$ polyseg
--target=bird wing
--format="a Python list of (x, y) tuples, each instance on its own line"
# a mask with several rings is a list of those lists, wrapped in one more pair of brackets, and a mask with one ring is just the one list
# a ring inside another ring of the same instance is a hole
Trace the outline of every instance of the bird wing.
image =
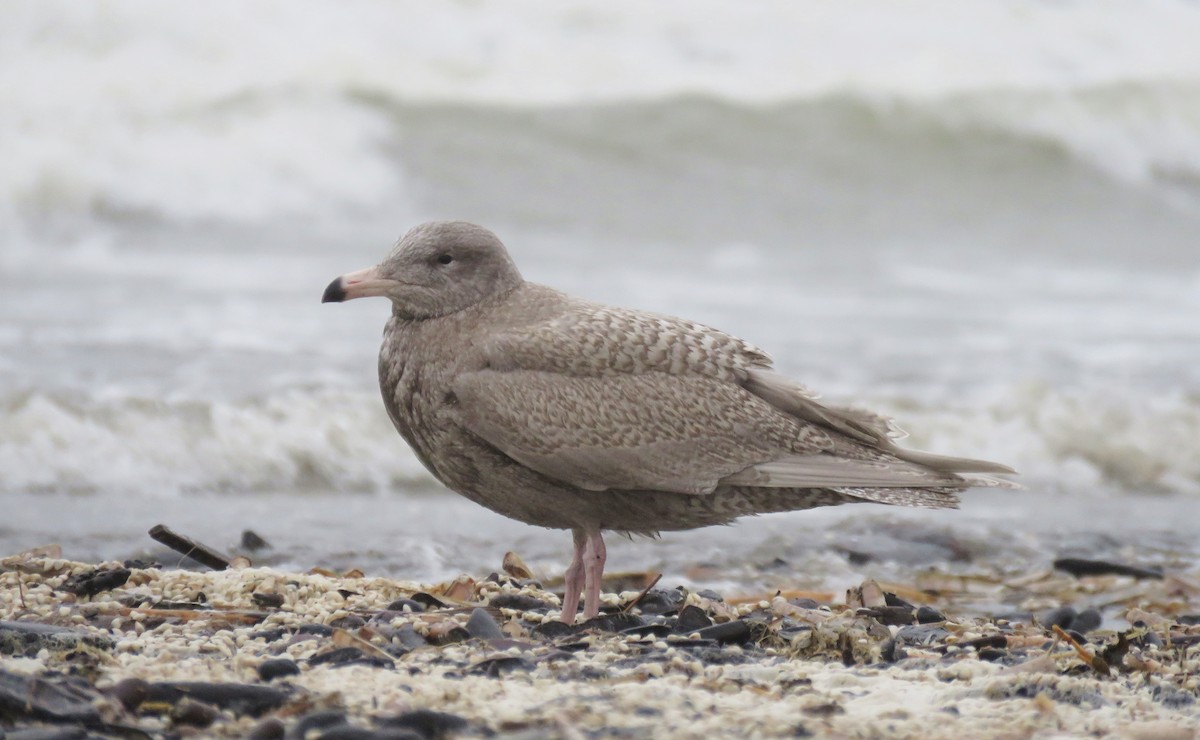
[[(744, 341), (705, 326), (670, 317), (587, 304), (552, 320), (493, 336), (479, 348), (479, 368), (459, 374), (453, 387), (463, 425), (471, 432), (524, 465), (547, 476), (587, 490), (655, 490), (704, 495), (725, 484), (777, 488), (899, 488), (929, 486), (962, 487), (970, 484), (956, 473), (963, 469), (1002, 473), (982, 463), (917, 453), (910, 459), (889, 441), (893, 433), (885, 420), (865, 412), (823, 407), (802, 387), (772, 372), (768, 355)], [(926, 460), (976, 464), (928, 465)]]
[[(785, 445), (791, 446), (805, 434), (796, 424), (736, 385), (704, 376), (674, 376), (662, 373), (571, 376), (555, 372), (524, 370), (502, 371), (488, 369), (460, 374), (452, 386), (463, 427), (520, 463), (549, 477), (587, 490), (656, 490), (695, 494), (711, 493), (725, 477), (774, 458)], [(809, 443), (814, 453), (831, 443), (827, 436), (817, 431)]]

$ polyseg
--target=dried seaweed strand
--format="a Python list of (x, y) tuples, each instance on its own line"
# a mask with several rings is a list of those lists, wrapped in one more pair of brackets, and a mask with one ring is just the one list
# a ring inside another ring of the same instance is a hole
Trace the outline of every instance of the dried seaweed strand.
[(1110, 667), (1102, 658), (1097, 655), (1093, 655), (1058, 625), (1054, 625), (1053, 630), (1057, 636), (1065, 640), (1074, 648), (1081, 660), (1099, 674), (1105, 676), (1110, 675)]

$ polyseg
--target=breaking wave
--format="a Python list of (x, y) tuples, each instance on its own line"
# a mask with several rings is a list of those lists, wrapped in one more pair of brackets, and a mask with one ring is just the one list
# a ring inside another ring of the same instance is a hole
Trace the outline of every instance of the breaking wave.
[[(0, 493), (42, 491), (109, 494), (184, 495), (193, 492), (422, 492), (440, 489), (392, 429), (375, 394), (295, 390), (271, 397), (234, 402), (167, 402), (136, 398), (98, 402), (32, 392), (10, 396), (0, 401)], [(1200, 398), (1183, 396), (1155, 401), (1122, 399), (1097, 393), (1064, 394), (1037, 386), (1014, 389), (1003, 401), (982, 409), (927, 409), (915, 404), (891, 404), (902, 425), (914, 433), (905, 443), (914, 447), (1002, 461), (1017, 468), (1026, 487), (1048, 492), (1200, 495), (1200, 459), (1185, 441), (1200, 438)]]

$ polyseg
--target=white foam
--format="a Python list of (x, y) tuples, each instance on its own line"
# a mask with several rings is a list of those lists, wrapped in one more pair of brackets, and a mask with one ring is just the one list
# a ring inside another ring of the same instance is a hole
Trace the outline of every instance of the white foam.
[[(171, 495), (199, 491), (267, 492), (396, 491), (408, 493), (439, 488), (391, 427), (375, 394), (293, 389), (259, 399), (239, 402), (162, 401), (134, 398), (76, 401), (39, 392), (4, 399), (0, 425), (0, 492), (61, 491)], [(1090, 495), (1104, 493), (1200, 495), (1200, 457), (1187, 441), (1200, 438), (1200, 402), (1181, 393), (1131, 399), (1099, 390), (1064, 392), (1033, 384), (1005, 389), (991, 405), (928, 408), (913, 399), (869, 404), (894, 415), (911, 434), (906, 446), (1000, 461), (1020, 469), (1022, 482), (1034, 490)]]
[(0, 419), (0, 491), (63, 491), (110, 494), (176, 495), (193, 491), (378, 491), (401, 487), (409, 491), (432, 487), (432, 480), (390, 426), (377, 398), (334, 392), (290, 392), (266, 399), (238, 403), (168, 402), (134, 398), (77, 402), (40, 393), (5, 399), (5, 412)]

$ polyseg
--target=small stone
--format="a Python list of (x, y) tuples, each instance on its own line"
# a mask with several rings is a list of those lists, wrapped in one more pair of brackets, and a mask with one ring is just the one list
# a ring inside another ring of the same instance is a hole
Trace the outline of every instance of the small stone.
[(575, 627), (576, 631), (596, 630), (603, 632), (617, 632), (634, 627), (641, 626), (646, 623), (644, 619), (634, 614), (617, 612), (613, 614), (602, 614)]
[(405, 625), (395, 630), (391, 637), (407, 649), (411, 650), (426, 646), (430, 643), (410, 625)]
[(265, 549), (270, 549), (272, 546), (263, 538), (255, 532), (251, 530), (243, 530), (241, 537), (241, 548), (248, 551), (253, 552)]
[(376, 722), (378, 727), (399, 730), (410, 730), (420, 737), (438, 740), (448, 737), (453, 733), (458, 733), (467, 729), (469, 725), (467, 720), (457, 715), (426, 709), (418, 709), (391, 717), (379, 718)]
[(205, 728), (211, 725), (219, 715), (219, 711), (211, 705), (206, 703), (187, 698), (184, 698), (172, 707), (169, 716), (172, 722), (178, 725), (186, 725), (201, 728)]
[(70, 577), (61, 587), (62, 590), (83, 597), (90, 597), (106, 591), (118, 588), (126, 583), (132, 572), (127, 568), (118, 568), (116, 569), (98, 569)]
[(470, 674), (481, 675), (491, 678), (497, 678), (514, 671), (530, 671), (535, 669), (535, 664), (529, 660), (520, 656), (498, 655), (481, 660), (474, 664), (466, 672)]
[(637, 606), (638, 610), (643, 614), (652, 614), (657, 615), (674, 613), (679, 609), (686, 597), (685, 593), (677, 589), (651, 589), (643, 595)]
[(482, 608), (477, 608), (472, 611), (465, 628), (472, 638), (483, 639), (504, 639), (504, 633), (488, 611)]
[(174, 705), (186, 698), (211, 704), (222, 709), (227, 709), (237, 714), (247, 714), (259, 716), (284, 704), (289, 696), (289, 692), (276, 688), (264, 686), (228, 683), (178, 682), (161, 682), (149, 684), (146, 702), (164, 702)]
[(575, 634), (576, 630), (572, 625), (568, 625), (560, 621), (548, 621), (535, 626), (531, 632), (531, 635), (547, 640), (552, 641)]
[(867, 615), (873, 618), (883, 625), (888, 626), (900, 626), (912, 624), (914, 620), (914, 613), (912, 607), (898, 606), (881, 606), (868, 609), (859, 609), (858, 613)]
[(374, 667), (391, 668), (395, 665), (393, 661), (378, 655), (369, 655), (355, 647), (342, 647), (315, 655), (308, 659), (308, 664), (312, 666), (323, 665), (340, 666), (351, 665), (365, 665)]
[(1090, 632), (1099, 628), (1103, 620), (1101, 613), (1096, 608), (1089, 608), (1077, 613), (1071, 624), (1071, 629), (1084, 634)]
[(336, 629), (352, 630), (356, 630), (366, 625), (366, 620), (361, 616), (354, 614), (347, 614), (330, 621), (329, 626)]
[(282, 606), (285, 600), (284, 595), (276, 593), (266, 593), (254, 592), (251, 597), (255, 604), (263, 608), (278, 608)]
[(892, 607), (905, 607), (912, 610), (916, 610), (915, 606), (893, 593), (884, 591), (885, 605)]
[(114, 698), (129, 712), (135, 712), (148, 695), (149, 685), (145, 680), (137, 678), (127, 678), (120, 681), (110, 688), (107, 693)]
[(916, 619), (919, 624), (929, 624), (943, 622), (945, 621), (945, 616), (937, 610), (928, 606), (923, 606), (916, 610)]
[(432, 595), (424, 592), (418, 592), (411, 595), (411, 600), (422, 605), (424, 610), (438, 609), (442, 609), (446, 608), (446, 604)]
[(248, 736), (248, 740), (284, 740), (286, 733), (286, 727), (281, 719), (274, 717), (270, 717), (260, 722), (253, 728)]
[(489, 605), (494, 608), (504, 608), (525, 611), (544, 612), (549, 611), (551, 607), (549, 603), (528, 595), (512, 593), (499, 593), (490, 600)]
[(1038, 621), (1048, 629), (1052, 629), (1055, 625), (1064, 630), (1070, 629), (1077, 614), (1076, 610), (1070, 606), (1062, 606), (1044, 613), (1040, 616)]
[(711, 619), (703, 610), (693, 605), (689, 605), (680, 610), (675, 625), (675, 629), (678, 633), (687, 634), (712, 626), (713, 623)]
[(345, 712), (337, 710), (323, 710), (310, 713), (301, 718), (293, 729), (291, 735), (298, 738), (307, 738), (311, 732), (348, 724)]
[(265, 660), (258, 668), (258, 674), (262, 680), (268, 682), (276, 678), (294, 675), (298, 675), (301, 671), (299, 665), (291, 659), (283, 658)]
[(402, 597), (391, 602), (386, 608), (387, 611), (404, 612), (406, 609), (411, 612), (424, 612), (426, 608), (425, 604), (410, 598)]
[(715, 624), (697, 631), (700, 639), (714, 640), (722, 644), (743, 644), (749, 641), (752, 634), (750, 626), (746, 621), (740, 619), (723, 623)]

